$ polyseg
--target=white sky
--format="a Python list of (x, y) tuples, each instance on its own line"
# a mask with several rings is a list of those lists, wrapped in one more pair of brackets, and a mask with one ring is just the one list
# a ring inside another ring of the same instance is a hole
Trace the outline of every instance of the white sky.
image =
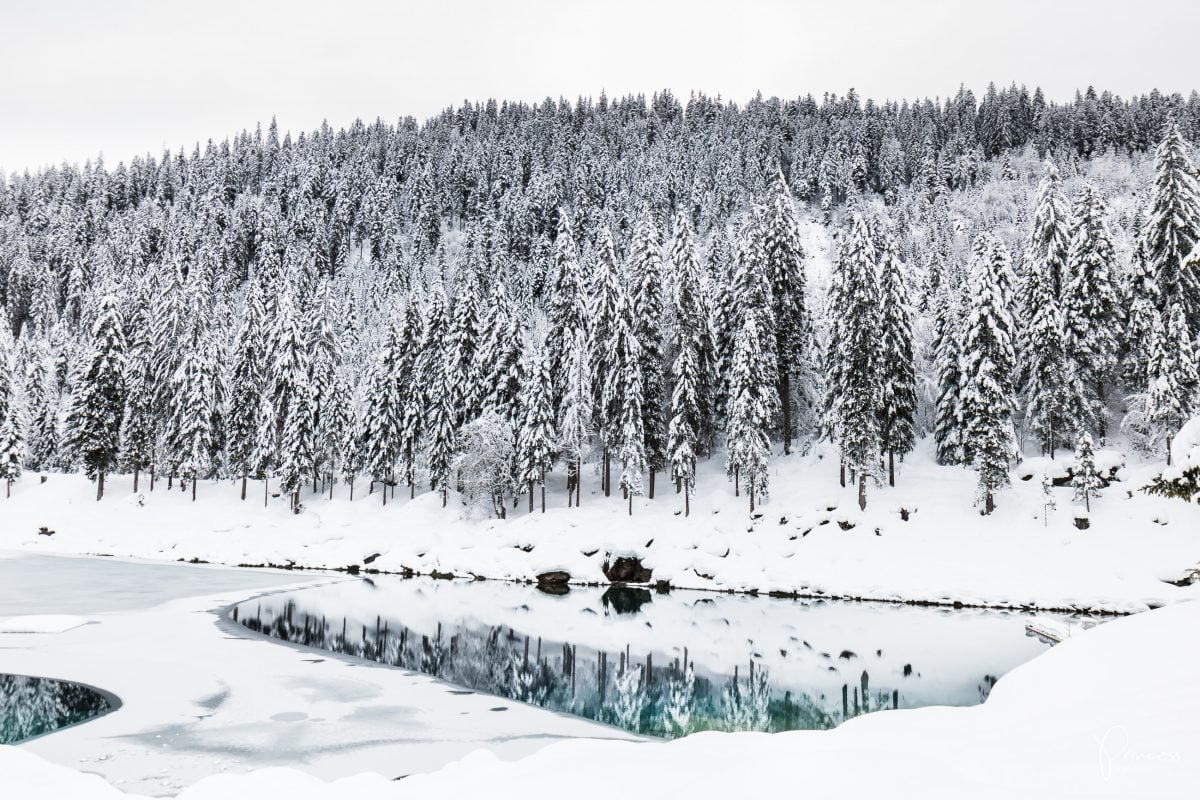
[(192, 0), (0, 0), (0, 172), (103, 155), (110, 166), (133, 155), (221, 138), (275, 115), (282, 129), (309, 130), (325, 119), (337, 128), (360, 118), (426, 117), (465, 99), (540, 99), (672, 89), (683, 100), (692, 88), (743, 102), (759, 90), (785, 97), (856, 89), (863, 98), (945, 97), (964, 83), (981, 96), (989, 80), (1041, 85), (1050, 99), (1068, 99), (1090, 83), (1126, 97), (1156, 88), (1186, 93), (1200, 86), (1200, 59), (1194, 39), (1200, 26), (1200, 0), (1006, 0), (990, 3), (944, 0), (660, 0), (448, 0), (373, 2), (366, 0)]

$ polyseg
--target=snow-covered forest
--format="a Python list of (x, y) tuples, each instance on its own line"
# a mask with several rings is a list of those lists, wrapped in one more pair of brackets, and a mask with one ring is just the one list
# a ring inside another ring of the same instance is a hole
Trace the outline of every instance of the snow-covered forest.
[(1192, 144), (1200, 139), (1200, 95), (1122, 98), (1089, 89), (1065, 105), (1046, 102), (1040, 90), (989, 88), (981, 100), (964, 88), (946, 102), (880, 103), (849, 94), (735, 104), (697, 94), (683, 103), (672, 95), (464, 105), (421, 124), (410, 118), (281, 136), (275, 127), (112, 166), (96, 161), (0, 178), (0, 471), (9, 484), (32, 472), (83, 470), (103, 497), (105, 474), (196, 490), (233, 492), (200, 481), (234, 480), (247, 503), (247, 481), (262, 478), (299, 512), (308, 493), (441, 492), (503, 516), (518, 503), (544, 509), (546, 481), (564, 481), (568, 505), (580, 503), (582, 482), (598, 482), (606, 495), (692, 494), (698, 458), (719, 458), (752, 510), (769, 495), (770, 461), (829, 441), (837, 448), (841, 483), (856, 486), (863, 507), (875, 482), (904, 482), (904, 458), (919, 437), (933, 437), (938, 460), (977, 471), (980, 510), (990, 514), (1019, 454), (1075, 449), (1075, 493), (1086, 503), (1099, 485), (1092, 449), (1117, 434), (1165, 461), (1172, 436), (1197, 409), (1200, 309), (1200, 196)]

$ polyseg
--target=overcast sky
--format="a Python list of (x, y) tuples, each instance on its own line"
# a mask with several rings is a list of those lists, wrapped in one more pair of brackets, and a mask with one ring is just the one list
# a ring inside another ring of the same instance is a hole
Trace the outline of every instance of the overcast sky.
[(1200, 83), (1200, 58), (1193, 40), (1200, 26), (1200, 0), (1004, 0), (987, 4), (953, 0), (670, 0), (434, 0), (423, 2), (224, 0), (0, 0), (0, 172), (103, 155), (110, 166), (133, 155), (225, 136), (276, 116), (282, 129), (311, 130), (324, 119), (339, 128), (355, 119), (426, 117), (449, 105), (490, 97), (532, 101), (607, 91), (610, 96), (669, 87), (684, 99), (692, 88), (743, 102), (757, 91), (789, 97), (857, 89), (861, 96), (879, 99), (947, 96), (963, 82), (981, 96), (989, 80), (1041, 85), (1049, 98), (1066, 99), (1089, 84), (1127, 96), (1151, 90), (1188, 92)]

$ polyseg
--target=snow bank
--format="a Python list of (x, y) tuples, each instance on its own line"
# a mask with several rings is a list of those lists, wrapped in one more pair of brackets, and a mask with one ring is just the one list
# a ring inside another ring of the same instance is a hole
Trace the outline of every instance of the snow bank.
[(35, 633), (55, 634), (64, 632), (88, 623), (89, 619), (74, 615), (30, 615), (0, 619), (0, 634)]
[[(638, 743), (574, 740), (549, 746), (518, 761), (505, 761), (481, 750), (437, 772), (391, 781), (370, 774), (329, 783), (286, 769), (206, 778), (178, 795), (179, 800), (256, 800), (266, 796), (311, 800), (352, 796), (361, 800), (483, 796), (498, 798), (526, 797), (535, 789), (560, 785), (575, 800), (610, 798), (615, 788), (634, 787), (645, 796), (712, 798), (774, 795), (798, 783), (817, 797), (919, 796), (926, 799), (1041, 797), (1072, 798), (1184, 797), (1200, 778), (1200, 686), (1195, 679), (1195, 664), (1200, 662), (1200, 640), (1190, 634), (1200, 623), (1200, 603), (1192, 602), (1122, 619), (1074, 636), (1001, 679), (984, 705), (963, 709), (939, 708), (880, 712), (857, 718), (833, 730), (774, 734), (699, 734), (668, 743)], [(0, 747), (0, 775), (5, 775), (6, 798), (128, 798), (94, 778), (65, 770), (12, 747)]]

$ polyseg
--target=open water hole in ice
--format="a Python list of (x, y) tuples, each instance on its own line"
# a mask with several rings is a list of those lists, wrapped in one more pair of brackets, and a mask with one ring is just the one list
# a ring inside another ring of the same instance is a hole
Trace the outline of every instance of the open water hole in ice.
[(1046, 649), (1048, 644), (1026, 633), (1025, 624), (1036, 619), (1065, 620), (1067, 615), (821, 600), (794, 600), (676, 590), (664, 594), (637, 587), (561, 588), (552, 593), (509, 583), (374, 576), (261, 596), (234, 606), (229, 616), (248, 629), (289, 642), (430, 675), (468, 689), (612, 724), (643, 735), (674, 737), (702, 730), (780, 730), (829, 728), (864, 713), (932, 705), (964, 706), (982, 702), (1000, 676)]

